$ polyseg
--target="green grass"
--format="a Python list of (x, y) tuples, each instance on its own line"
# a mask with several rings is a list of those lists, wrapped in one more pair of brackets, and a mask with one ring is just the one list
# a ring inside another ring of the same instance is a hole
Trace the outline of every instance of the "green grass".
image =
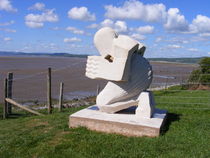
[[(171, 88), (172, 91), (159, 91), (154, 93), (158, 108), (166, 109), (169, 112), (167, 122), (160, 137), (155, 138), (143, 137), (127, 137), (114, 134), (106, 134), (98, 132), (90, 131), (84, 128), (72, 129), (68, 129), (68, 116), (72, 113), (82, 108), (77, 108), (65, 109), (65, 111), (61, 113), (55, 111), (52, 115), (40, 116), (35, 116), (27, 115), (23, 112), (21, 116), (10, 118), (6, 120), (0, 120), (0, 158), (26, 158), (37, 157), (42, 158), (46, 157), (53, 158), (61, 157), (76, 158), (98, 158), (102, 157), (107, 158), (114, 158), (130, 157), (135, 158), (146, 157), (157, 158), (155, 157), (174, 158), (205, 158), (210, 157), (210, 99), (190, 99), (184, 97), (210, 97), (210, 91), (174, 91), (180, 88)], [(188, 103), (190, 102), (194, 104), (179, 104), (183, 102)], [(178, 96), (182, 98), (179, 99), (173, 98)], [(205, 103), (200, 105), (199, 103)]]

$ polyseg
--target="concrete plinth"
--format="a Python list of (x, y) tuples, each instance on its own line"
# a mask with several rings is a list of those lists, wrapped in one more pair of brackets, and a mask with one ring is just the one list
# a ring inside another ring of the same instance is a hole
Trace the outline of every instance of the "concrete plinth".
[(153, 116), (149, 119), (136, 117), (134, 113), (135, 113), (135, 107), (132, 107), (128, 109), (118, 112), (119, 113), (110, 114), (103, 112), (99, 111), (98, 107), (96, 106), (91, 106), (89, 107), (81, 110), (71, 115), (70, 114), (69, 123), (69, 127), (74, 128), (82, 126), (82, 127), (86, 127), (91, 130), (99, 131), (108, 133), (112, 133), (121, 134), (127, 136), (144, 136), (155, 137), (160, 135), (160, 130), (164, 123), (166, 118), (167, 111), (158, 109), (155, 109)]

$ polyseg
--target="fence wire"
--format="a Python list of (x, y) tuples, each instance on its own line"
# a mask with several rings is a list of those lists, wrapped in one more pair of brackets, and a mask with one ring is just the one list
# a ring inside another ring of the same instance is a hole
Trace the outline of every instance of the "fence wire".
[[(155, 71), (153, 81), (150, 87), (151, 90), (161, 90), (166, 94), (162, 94), (162, 96), (156, 95), (155, 94), (155, 98), (157, 105), (167, 104), (170, 105), (175, 104), (184, 106), (180, 107), (173, 107), (176, 108), (183, 108), (195, 109), (210, 110), (210, 90), (206, 90), (208, 93), (197, 95), (191, 93), (202, 92), (204, 91), (197, 89), (192, 90), (190, 89), (171, 89), (170, 87), (179, 85), (183, 86), (187, 84), (188, 85), (197, 85), (202, 83), (196, 83), (188, 82), (188, 79), (191, 73), (185, 73), (176, 71), (178, 72), (171, 72), (165, 73), (165, 71), (161, 72)], [(71, 63), (71, 65), (66, 66), (55, 69), (52, 69), (52, 95), (54, 100), (58, 99), (59, 93), (59, 83), (64, 81), (64, 99), (68, 100), (71, 99), (81, 97), (86, 97), (96, 95), (96, 88), (99, 83), (103, 87), (106, 83), (103, 81), (95, 81), (88, 79), (84, 77), (85, 69), (85, 62), (80, 62), (76, 63)], [(47, 101), (47, 76), (47, 69), (39, 72), (30, 72), (26, 74), (20, 71), (17, 75), (14, 72), (13, 85), (13, 99), (14, 99), (23, 103), (26, 105), (45, 105)], [(182, 92), (189, 92), (189, 95), (182, 94)], [(183, 105), (193, 105), (190, 107), (186, 107)], [(201, 107), (192, 107), (200, 104)], [(208, 86), (209, 87), (210, 83), (203, 83)], [(201, 74), (208, 76), (209, 74)], [(80, 69), (77, 69), (79, 65)]]

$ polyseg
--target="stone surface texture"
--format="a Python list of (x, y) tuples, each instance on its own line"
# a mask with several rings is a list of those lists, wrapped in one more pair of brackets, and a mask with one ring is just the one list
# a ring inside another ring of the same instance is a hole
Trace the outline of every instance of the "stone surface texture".
[(145, 92), (142, 92), (137, 100), (139, 101), (138, 104), (138, 108), (136, 109), (136, 113), (135, 113), (137, 117), (142, 118), (151, 118), (155, 110), (155, 103), (153, 93), (149, 91)]
[(145, 46), (137, 41), (125, 35), (118, 35), (112, 28), (105, 27), (96, 32), (94, 39), (94, 43), (100, 54), (100, 56), (89, 56), (87, 60), (86, 69), (86, 76), (92, 79), (103, 79), (108, 80), (108, 82), (102, 91), (98, 95), (96, 99), (96, 105), (79, 111), (70, 116), (69, 127), (78, 127), (83, 126), (89, 129), (109, 133), (115, 133), (130, 136), (147, 136), (152, 137), (159, 136), (162, 125), (163, 126), (167, 111), (155, 109), (155, 101), (152, 92), (148, 91), (147, 90), (152, 82), (153, 74), (152, 68), (148, 61), (143, 57), (145, 50)]
[(100, 54), (100, 56), (89, 56), (87, 61), (86, 70), (86, 76), (93, 79), (104, 79), (108, 80), (108, 82), (104, 89), (100, 92), (96, 99), (96, 103), (100, 110), (109, 113), (113, 113), (118, 111), (129, 107), (135, 105), (140, 93), (146, 90), (150, 86), (152, 79), (153, 74), (151, 65), (149, 63), (143, 56), (145, 48), (142, 44), (126, 35), (119, 35), (111, 28), (106, 27), (101, 29), (95, 34), (94, 39), (94, 43)]
[(71, 115), (69, 121), (69, 127), (73, 128), (78, 127), (87, 127), (88, 129), (102, 132), (119, 134), (127, 136), (144, 136), (155, 137), (159, 136), (162, 125), (163, 126), (166, 116), (166, 111), (164, 110), (155, 109), (154, 114), (152, 118), (139, 118), (134, 114), (135, 110), (135, 108), (131, 107), (131, 108), (121, 112), (113, 114), (109, 114), (104, 112), (101, 112), (97, 106), (92, 106), (85, 109), (79, 111)]

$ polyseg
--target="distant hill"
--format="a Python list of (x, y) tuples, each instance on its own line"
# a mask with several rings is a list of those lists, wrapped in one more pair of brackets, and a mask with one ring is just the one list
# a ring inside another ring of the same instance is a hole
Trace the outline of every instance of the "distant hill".
[(200, 58), (148, 58), (149, 61), (157, 61), (170, 62), (185, 63), (193, 64), (197, 64), (203, 57), (198, 57)]
[(0, 51), (0, 56), (50, 56), (65, 57), (76, 57), (85, 58), (89, 55), (81, 54), (76, 54), (60, 53), (30, 53), (18, 52)]
[[(0, 51), (0, 56), (47, 56), (64, 57), (74, 57), (85, 58), (89, 55), (83, 54), (76, 54), (60, 53), (30, 53), (18, 52)], [(199, 62), (202, 57), (198, 58), (148, 58), (149, 61), (156, 61), (171, 62), (184, 63), (195, 64)]]

